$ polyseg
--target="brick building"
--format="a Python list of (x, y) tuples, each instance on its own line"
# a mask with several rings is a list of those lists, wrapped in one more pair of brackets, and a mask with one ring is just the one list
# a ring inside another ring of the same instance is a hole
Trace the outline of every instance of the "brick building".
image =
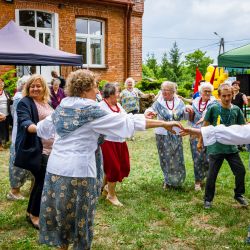
[[(129, 76), (134, 77), (138, 81), (141, 77), (142, 51), (142, 17), (144, 9), (144, 0), (59, 0), (46, 0), (42, 1), (38, 0), (31, 1), (25, 0), (6, 0), (0, 2), (1, 13), (0, 18), (0, 28), (7, 24), (11, 19), (32, 36), (46, 44), (64, 51), (83, 55), (83, 67), (91, 69), (99, 75), (99, 79), (122, 82)], [(41, 73), (48, 77), (52, 67), (42, 67)], [(66, 76), (73, 69), (70, 67), (62, 67), (62, 75)], [(1, 72), (11, 68), (10, 66), (1, 66)], [(37, 71), (39, 74), (39, 67)]]

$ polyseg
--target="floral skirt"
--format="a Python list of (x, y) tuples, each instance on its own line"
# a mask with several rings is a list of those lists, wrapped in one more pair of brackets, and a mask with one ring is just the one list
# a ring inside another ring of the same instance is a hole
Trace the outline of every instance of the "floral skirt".
[(164, 183), (170, 186), (176, 187), (181, 186), (185, 179), (186, 175), (186, 173), (184, 161), (183, 148), (182, 139), (180, 136), (174, 135), (166, 135), (156, 134), (156, 142), (158, 150), (159, 158), (161, 167), (164, 177)]
[(15, 156), (15, 145), (13, 144), (11, 144), (10, 149), (9, 169), (9, 179), (11, 188), (19, 188), (23, 186), (27, 180), (31, 180), (34, 178), (32, 174), (27, 170), (14, 166)]
[(203, 181), (207, 174), (209, 166), (209, 162), (205, 147), (204, 146), (200, 153), (197, 149), (198, 139), (196, 138), (190, 138), (190, 146), (193, 160), (194, 164), (194, 171), (195, 181)]
[(41, 202), (40, 216), (40, 243), (58, 247), (62, 247), (73, 243), (73, 249), (77, 250), (90, 249), (93, 237), (93, 227), (97, 196), (96, 178), (85, 178), (65, 177), (52, 174), (46, 172), (45, 180)]

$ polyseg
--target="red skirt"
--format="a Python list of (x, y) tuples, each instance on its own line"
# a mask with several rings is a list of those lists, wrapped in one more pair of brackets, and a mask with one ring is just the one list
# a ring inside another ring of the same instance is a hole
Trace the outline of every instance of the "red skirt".
[(103, 155), (104, 167), (104, 171), (106, 175), (106, 178), (108, 182), (118, 182), (116, 181), (122, 182), (123, 178), (128, 176), (130, 171), (130, 167), (129, 154), (128, 148), (126, 142), (121, 143), (117, 142), (105, 141), (101, 146), (102, 151)]

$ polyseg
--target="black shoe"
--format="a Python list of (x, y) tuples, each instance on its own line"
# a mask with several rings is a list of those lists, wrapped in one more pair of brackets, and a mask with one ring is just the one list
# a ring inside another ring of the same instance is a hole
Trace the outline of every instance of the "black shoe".
[(206, 209), (210, 209), (212, 206), (212, 202), (206, 201), (204, 201), (204, 208)]
[(248, 207), (248, 202), (246, 200), (243, 196), (238, 196), (233, 198), (241, 205), (246, 207), (247, 205)]

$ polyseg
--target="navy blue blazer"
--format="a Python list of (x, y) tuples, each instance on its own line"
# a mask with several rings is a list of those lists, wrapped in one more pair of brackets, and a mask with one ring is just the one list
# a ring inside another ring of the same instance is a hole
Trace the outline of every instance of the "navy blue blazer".
[(36, 172), (40, 170), (41, 163), (42, 153), (43, 148), (41, 140), (36, 133), (28, 133), (27, 128), (32, 124), (37, 124), (39, 121), (38, 111), (36, 106), (32, 98), (28, 97), (23, 97), (19, 102), (17, 106), (17, 122), (18, 120), (17, 129), (17, 134), (15, 144), (16, 155), (14, 165), (18, 167), (26, 169), (32, 172)]

